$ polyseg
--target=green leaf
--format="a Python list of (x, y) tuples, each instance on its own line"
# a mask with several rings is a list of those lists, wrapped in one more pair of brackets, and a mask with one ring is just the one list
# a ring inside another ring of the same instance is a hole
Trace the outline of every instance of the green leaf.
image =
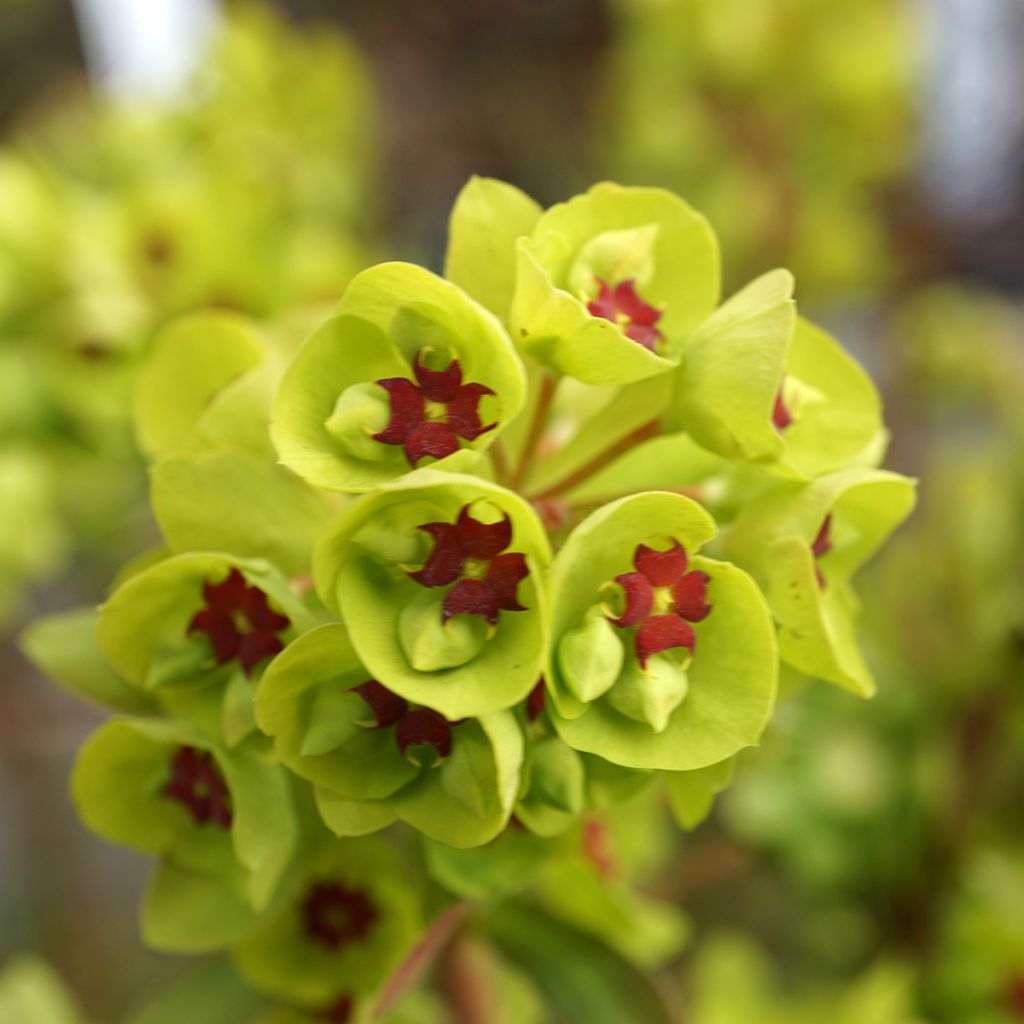
[(330, 517), (331, 508), (320, 495), (284, 469), (248, 453), (218, 450), (176, 455), (161, 459), (151, 470), (151, 499), (155, 516), (169, 548), (175, 553), (202, 550), (225, 551), (241, 557), (266, 557), (292, 577), (310, 572), (310, 549)]
[(141, 1011), (130, 1018), (130, 1024), (181, 1024), (185, 1019), (192, 1024), (222, 1024), (226, 1021), (255, 1021), (255, 1015), (266, 1006), (266, 1001), (241, 980), (228, 959), (218, 958), (201, 964), (176, 981)]
[(446, 277), (499, 317), (507, 317), (515, 283), (515, 243), (518, 238), (530, 234), (542, 212), (540, 206), (524, 193), (510, 184), (495, 179), (472, 176), (457, 197), (451, 212), (445, 270)]
[(137, 382), (135, 400), (135, 422), (140, 447), (149, 457), (169, 453), (179, 446), (192, 429), (212, 396), (229, 382), (260, 362), (264, 354), (263, 344), (243, 317), (219, 312), (204, 312), (181, 317), (164, 328), (156, 338), (149, 358)]
[(675, 392), (668, 417), (671, 428), (687, 430), (700, 445), (725, 457), (752, 460), (776, 459), (783, 453), (784, 442), (771, 419), (796, 321), (796, 312), (792, 297), (794, 282), (790, 272), (777, 269), (758, 278), (726, 301), (678, 346), (679, 367), (675, 374)]
[(97, 611), (91, 607), (47, 616), (32, 623), (22, 634), (20, 640), (22, 648), (30, 660), (66, 691), (116, 711), (141, 714), (153, 712), (156, 706), (149, 696), (117, 675), (100, 652), (96, 642)]
[(247, 895), (255, 909), (266, 907), (281, 881), (298, 842), (298, 824), (292, 801), (289, 779), (280, 765), (261, 759), (253, 747), (221, 755), (220, 762), (231, 794), (233, 819), (230, 832), (235, 855), (248, 874)]
[(0, 975), (0, 1020), (14, 1024), (83, 1024), (84, 1020), (71, 994), (62, 980), (46, 962), (33, 956), (22, 954), (7, 961)]
[(396, 815), (385, 801), (354, 800), (345, 798), (322, 786), (316, 786), (314, 790), (317, 808), (325, 824), (336, 835), (343, 838), (364, 836), (377, 832), (393, 823), (396, 819)]
[(640, 967), (649, 970), (659, 967), (681, 951), (690, 933), (688, 920), (681, 910), (666, 901), (658, 900), (636, 891), (623, 880), (603, 879), (592, 863), (578, 853), (571, 855), (551, 858), (542, 869), (538, 895), (547, 910), (571, 925), (599, 939)]
[(485, 923), (487, 934), (512, 961), (519, 964), (539, 985), (556, 1011), (568, 1020), (585, 1020), (589, 1024), (670, 1024), (672, 1019), (656, 989), (644, 974), (601, 942), (541, 911), (514, 902), (507, 902), (491, 911)]
[(141, 929), (144, 942), (153, 949), (171, 953), (196, 953), (222, 950), (234, 945), (253, 929), (259, 917), (242, 894), (225, 883), (224, 878), (196, 874), (165, 860), (158, 864), (147, 885), (141, 912)]
[(731, 783), (735, 762), (732, 758), (704, 768), (685, 772), (667, 772), (662, 774), (668, 794), (670, 807), (677, 823), (686, 830), (692, 830), (704, 820), (710, 813), (716, 794)]
[(526, 788), (516, 807), (516, 818), (536, 834), (544, 836), (560, 834), (577, 821), (585, 803), (585, 768), (580, 756), (554, 736), (541, 739), (529, 747), (525, 774)]
[[(411, 701), (431, 707), (453, 721), (507, 708), (525, 698), (541, 674), (546, 646), (546, 592), (538, 583), (551, 555), (546, 534), (533, 509), (516, 494), (478, 478), (421, 469), (356, 500), (329, 526), (313, 557), (317, 590), (326, 604), (348, 624), (352, 644), (371, 677), (387, 681), (388, 688)], [(477, 655), (458, 666), (435, 671), (416, 670), (402, 644), (399, 620), (403, 609), (424, 590), (407, 575), (406, 569), (422, 564), (430, 550), (420, 525), (440, 521), (454, 523), (462, 507), (473, 504), (474, 515), (508, 513), (514, 527), (508, 551), (525, 553), (529, 574), (518, 586), (518, 597), (526, 612), (501, 611), (498, 625)]]
[(428, 869), (433, 879), (454, 895), (472, 900), (485, 900), (517, 893), (533, 885), (542, 867), (554, 852), (564, 847), (566, 837), (544, 838), (522, 829), (509, 827), (487, 845), (470, 849), (461, 849), (442, 842), (426, 839), (422, 841)]

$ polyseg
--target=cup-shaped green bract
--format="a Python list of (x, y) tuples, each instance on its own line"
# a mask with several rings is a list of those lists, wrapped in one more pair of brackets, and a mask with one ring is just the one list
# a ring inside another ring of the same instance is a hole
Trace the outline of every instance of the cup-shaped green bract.
[(376, 838), (325, 840), (310, 854), (294, 893), (271, 913), (263, 924), (232, 951), (235, 962), (241, 973), (255, 988), (290, 1002), (327, 1008), (347, 997), (354, 999), (378, 989), (407, 954), (418, 937), (421, 919), (418, 897), (405, 868), (391, 846)]
[(676, 196), (664, 190), (601, 183), (584, 194), (548, 209), (535, 224), (532, 234), (518, 242), (516, 282), (509, 319), (510, 331), (517, 345), (551, 369), (591, 384), (624, 384), (664, 373), (675, 365), (675, 348), (714, 308), (719, 298), (719, 259), (716, 238), (704, 218)]
[(879, 547), (912, 510), (915, 498), (913, 481), (890, 472), (857, 468), (824, 475), (808, 483), (787, 483), (774, 488), (744, 508), (723, 539), (727, 555), (750, 571), (765, 592), (778, 626), (781, 656), (789, 665), (811, 676), (831, 681), (865, 697), (873, 694), (876, 686), (855, 638), (854, 619), (858, 606), (849, 578)]
[(673, 397), (667, 413), (667, 422), (674, 428), (687, 430), (700, 445), (727, 458), (750, 460), (778, 459), (785, 445), (773, 421), (773, 412), (782, 382), (783, 373), (796, 319), (793, 276), (786, 270), (776, 270), (760, 276), (722, 304), (677, 346), (679, 366), (675, 372)]
[(347, 624), (352, 644), (371, 677), (405, 699), (439, 712), (451, 721), (506, 709), (523, 700), (543, 672), (548, 622), (542, 575), (551, 558), (546, 532), (533, 509), (515, 493), (480, 478), (423, 469), (353, 501), (328, 528), (314, 555), (314, 574), (320, 598)]
[(281, 381), (272, 418), (272, 435), (282, 462), (317, 487), (360, 493), (400, 476), (430, 457), (441, 464), (461, 449), (484, 450), (519, 412), (525, 400), (526, 377), (521, 361), (498, 319), (454, 285), (412, 264), (388, 263), (371, 268), (354, 278), (343, 296), (336, 316), (323, 325), (301, 348)]
[(244, 316), (224, 312), (204, 312), (182, 316), (172, 321), (157, 334), (152, 348), (136, 382), (134, 401), (134, 420), (139, 446), (148, 457), (159, 457), (177, 449), (194, 429), (213, 399), (229, 385), (259, 365), (266, 356), (266, 345)]
[(339, 835), (360, 835), (379, 830), (397, 819), (404, 819), (426, 835), (463, 848), (489, 842), (506, 826), (513, 809), (523, 757), (523, 736), (513, 714), (502, 710), (477, 719), (447, 720), (438, 712), (412, 704), (373, 679), (359, 659), (342, 624), (332, 623), (316, 628), (296, 640), (275, 660), (260, 681), (256, 702), (256, 722), (273, 738), (279, 757), (292, 771), (315, 784), (317, 803), (327, 825)]
[(449, 236), (445, 264), (445, 276), (502, 319), (507, 318), (515, 284), (517, 254), (516, 243), (519, 238), (530, 235), (542, 213), (541, 206), (516, 187), (500, 180), (473, 176), (461, 190), (453, 206), (449, 221)]
[(556, 735), (539, 735), (531, 738), (527, 748), (520, 794), (515, 811), (517, 821), (535, 835), (546, 837), (559, 835), (578, 822), (581, 814), (587, 808), (586, 770), (583, 758), (577, 751), (567, 746)]
[[(179, 721), (120, 718), (103, 725), (81, 746), (70, 783), (77, 811), (89, 828), (108, 841), (163, 856), (165, 866), (153, 877), (144, 913), (147, 935), (156, 945), (178, 949), (209, 949), (228, 944), (271, 902), (297, 842), (297, 826), (288, 780), (282, 768), (260, 756), (249, 743), (230, 750), (210, 742), (195, 726)], [(216, 889), (230, 909), (216, 930), (211, 931), (205, 914), (190, 916), (173, 894), (191, 878), (201, 890)]]
[(833, 337), (802, 318), (798, 318), (787, 356), (785, 374), (773, 419), (785, 443), (780, 468), (792, 475), (808, 478), (863, 462), (862, 455), (876, 440), (883, 429), (880, 400), (872, 379)]
[(194, 720), (210, 736), (234, 744), (246, 738), (255, 729), (252, 710), (253, 682), (271, 658), (293, 637), (314, 623), (313, 617), (285, 578), (265, 561), (239, 559), (219, 553), (192, 553), (172, 556), (138, 573), (119, 586), (101, 609), (96, 632), (97, 643), (109, 663), (126, 681), (151, 693), (165, 710)]
[(757, 742), (774, 706), (778, 658), (770, 612), (755, 582), (740, 568), (694, 554), (717, 532), (712, 518), (698, 503), (679, 495), (652, 491), (624, 498), (599, 509), (574, 530), (557, 556), (548, 577), (553, 616), (551, 655), (546, 677), (551, 698), (550, 715), (559, 736), (571, 746), (625, 767), (687, 771), (713, 764)]

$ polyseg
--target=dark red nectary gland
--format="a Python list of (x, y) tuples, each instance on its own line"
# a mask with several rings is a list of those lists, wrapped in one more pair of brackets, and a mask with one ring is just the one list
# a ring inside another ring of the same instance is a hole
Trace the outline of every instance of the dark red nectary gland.
[(409, 465), (414, 466), (425, 457), (441, 459), (459, 450), (461, 440), (472, 441), (496, 427), (497, 423), (482, 425), (479, 414), (479, 402), (486, 395), (494, 395), (494, 391), (485, 385), (473, 382), (463, 383), (461, 364), (454, 358), (444, 370), (433, 370), (424, 365), (422, 358), (425, 350), (421, 350), (414, 359), (413, 370), (414, 382), (405, 378), (384, 378), (375, 382), (388, 393), (390, 405), (389, 421), (382, 430), (371, 436), (383, 444), (402, 446)]
[(666, 551), (659, 551), (642, 544), (637, 547), (634, 559), (634, 565), (637, 571), (643, 574), (652, 586), (670, 586), (676, 583), (686, 570), (688, 561), (685, 549), (677, 540), (673, 540), (673, 546)]
[(172, 757), (170, 766), (171, 776), (163, 790), (164, 796), (181, 804), (191, 815), (195, 824), (204, 825), (211, 822), (225, 829), (229, 828), (233, 818), (229, 790), (212, 755), (190, 746), (180, 746)]
[(365, 890), (347, 885), (339, 881), (324, 881), (311, 884), (303, 900), (300, 908), (306, 936), (312, 941), (334, 952), (339, 952), (346, 947), (365, 938), (379, 917), (378, 911)]
[(371, 679), (364, 683), (351, 688), (353, 692), (358, 693), (374, 713), (377, 728), (384, 728), (398, 723), (408, 710), (408, 702), (403, 698), (389, 690), (377, 681)]
[(781, 387), (776, 396), (773, 407), (772, 420), (773, 425), (780, 433), (792, 424), (793, 418), (789, 410), (784, 401)]
[(439, 713), (427, 708), (420, 707), (406, 713), (397, 726), (395, 736), (400, 751), (404, 755), (409, 747), (428, 745), (434, 748), (439, 758), (445, 758), (450, 755), (452, 742), (451, 731), (452, 725)]
[(272, 610), (265, 593), (257, 587), (248, 584), (239, 569), (233, 567), (226, 579), (218, 584), (207, 582), (203, 586), (204, 607), (192, 617), (186, 631), (187, 635), (198, 632), (206, 635), (213, 649), (217, 664), (224, 664), (236, 657), (247, 676), (262, 661), (283, 649), (284, 643), (277, 635), (290, 625), (290, 620), (285, 616)]
[(532, 722), (536, 721), (544, 711), (546, 704), (545, 681), (542, 676), (528, 696), (526, 702), (526, 714), (529, 721)]
[(611, 619), (612, 624), (625, 629), (638, 624), (649, 616), (653, 607), (654, 596), (653, 589), (648, 579), (641, 572), (628, 572), (615, 577), (615, 581), (623, 590), (625, 597), (625, 607), (621, 616)]
[(689, 622), (700, 622), (710, 613), (711, 607), (706, 600), (706, 588), (710, 578), (706, 573), (699, 571), (694, 571), (684, 575), (675, 585), (673, 589), (674, 611)]
[(653, 352), (657, 342), (664, 337), (655, 326), (662, 316), (662, 311), (642, 300), (637, 292), (634, 280), (629, 279), (612, 286), (599, 277), (594, 277), (599, 289), (595, 299), (587, 303), (587, 308), (591, 315), (619, 324), (627, 337)]
[(646, 668), (647, 660), (652, 656), (670, 649), (686, 648), (693, 652), (695, 645), (695, 636), (692, 626), (677, 615), (667, 614), (648, 618), (638, 629), (635, 640), (636, 652), (642, 668)]
[(1006, 983), (1004, 993), (1004, 1003), (1008, 1011), (1017, 1018), (1024, 1020), (1024, 965), (1012, 975)]
[(351, 1021), (354, 1010), (354, 1002), (352, 996), (346, 995), (341, 997), (318, 1016), (329, 1024), (347, 1024)]
[[(506, 513), (498, 522), (488, 523), (473, 519), (466, 504), (460, 511), (454, 524), (439, 522), (423, 524), (418, 528), (433, 537), (434, 547), (423, 566), (418, 570), (406, 572), (411, 579), (426, 587), (439, 587), (455, 583), (442, 602), (441, 615), (443, 624), (458, 614), (476, 615), (493, 626), (497, 624), (500, 610), (522, 611), (527, 609), (517, 599), (518, 584), (530, 574), (524, 553), (518, 552), (501, 553), (512, 541), (512, 521)], [(470, 561), (477, 564), (472, 575), (462, 578)]]
[[(615, 577), (625, 596), (625, 608), (619, 617), (608, 617), (611, 623), (620, 628), (638, 627), (634, 642), (636, 654), (642, 669), (652, 655), (674, 648), (686, 648), (692, 653), (695, 646), (695, 634), (691, 624), (702, 621), (712, 610), (706, 599), (706, 590), (710, 577), (702, 571), (687, 572), (688, 558), (683, 545), (673, 538), (671, 547), (663, 552), (642, 544), (637, 546), (633, 558), (635, 570)], [(655, 605), (655, 588), (672, 588), (672, 613), (652, 615)]]

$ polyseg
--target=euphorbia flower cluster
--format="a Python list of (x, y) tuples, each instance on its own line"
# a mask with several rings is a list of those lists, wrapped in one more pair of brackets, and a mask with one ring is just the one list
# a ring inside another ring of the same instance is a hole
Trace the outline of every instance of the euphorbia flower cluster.
[[(867, 695), (874, 686), (854, 641), (850, 576), (911, 509), (911, 483), (864, 462), (883, 447), (877, 397), (868, 379), (831, 338), (796, 317), (791, 274), (774, 270), (721, 302), (716, 242), (705, 220), (670, 192), (605, 184), (544, 212), (510, 185), (474, 179), (454, 207), (445, 278), (404, 263), (381, 264), (356, 275), (330, 318), (293, 354), (236, 320), (198, 315), (167, 330), (143, 379), (140, 412), (155, 453), (153, 500), (168, 552), (130, 572), (97, 614), (74, 618), (75, 651), (90, 650), (92, 662), (72, 665), (57, 654), (71, 635), (71, 620), (44, 625), (32, 652), (68, 684), (130, 716), (107, 724), (83, 748), (72, 787), (86, 821), (101, 834), (160, 856), (144, 913), (148, 940), (167, 949), (231, 949), (240, 973), (262, 991), (319, 1019), (357, 1019), (420, 934), (420, 886), (409, 883), (410, 863), (427, 864), (437, 887), (459, 896), (487, 894), (507, 849), (525, 885), (559, 849), (592, 850), (604, 816), (645, 786), (666, 788), (680, 823), (699, 820), (739, 750), (757, 743), (773, 713), (779, 664)], [(424, 843), (413, 859), (383, 831), (401, 821)], [(828, 588), (818, 562), (830, 552)]]

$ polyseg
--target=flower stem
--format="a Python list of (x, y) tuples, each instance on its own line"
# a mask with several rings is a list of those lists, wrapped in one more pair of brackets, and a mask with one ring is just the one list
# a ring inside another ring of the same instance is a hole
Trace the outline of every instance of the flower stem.
[(539, 494), (532, 496), (531, 501), (540, 501), (561, 495), (573, 489), (640, 442), (654, 436), (660, 428), (659, 420), (654, 419), (640, 426), (611, 445), (568, 476), (557, 482)]
[(545, 375), (540, 382), (538, 398), (533, 413), (528, 433), (524, 443), (518, 463), (509, 480), (510, 489), (519, 491), (529, 471), (530, 465), (542, 437), (557, 386), (557, 379), (549, 375)]
[(489, 450), (496, 478), (498, 483), (507, 486), (510, 474), (510, 469), (507, 457), (503, 446), (500, 441), (496, 441), (491, 446)]

